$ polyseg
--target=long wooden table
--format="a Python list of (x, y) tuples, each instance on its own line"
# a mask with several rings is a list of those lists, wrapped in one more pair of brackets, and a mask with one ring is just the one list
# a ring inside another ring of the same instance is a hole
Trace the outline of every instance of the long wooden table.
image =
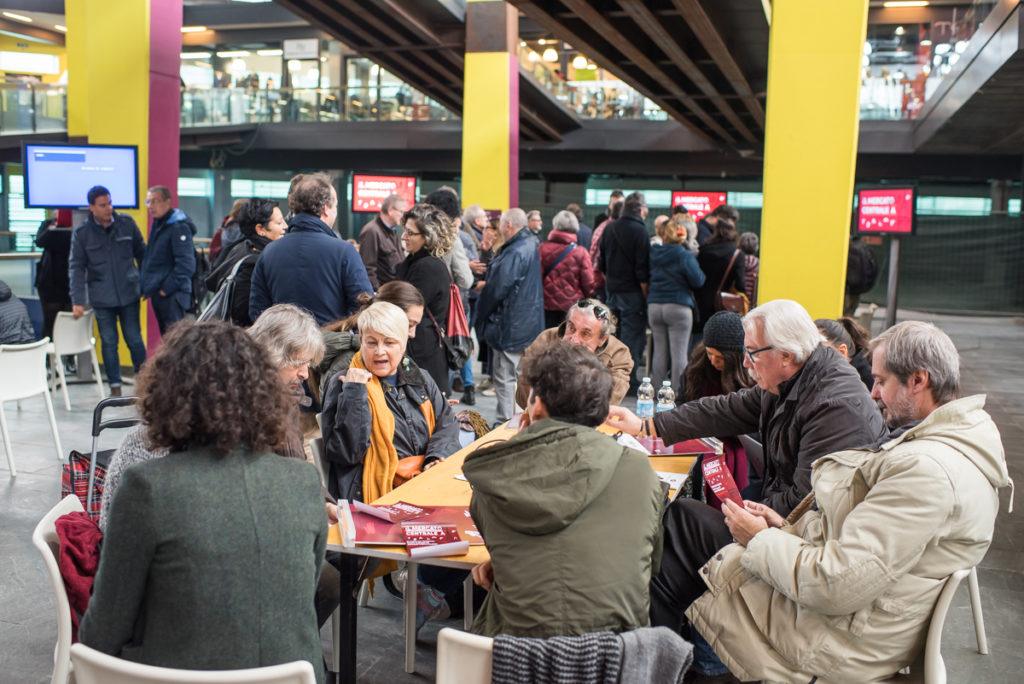
[[(469, 483), (456, 477), (462, 472), (462, 465), (467, 455), (483, 447), (505, 441), (517, 433), (516, 429), (500, 427), (461, 449), (440, 463), (376, 500), (372, 504), (390, 504), (402, 501), (421, 506), (468, 506), (472, 495)], [(339, 526), (334, 524), (328, 531), (328, 550), (356, 555), (407, 562), (407, 573), (404, 591), (404, 622), (406, 647), (405, 670), (410, 673), (415, 672), (416, 602), (418, 563), (467, 570), (490, 559), (485, 545), (471, 546), (465, 555), (423, 558), (416, 562), (410, 560), (404, 546), (344, 546)], [(354, 683), (356, 671), (357, 611), (355, 578), (342, 571), (341, 578), (340, 635), (334, 639), (340, 648), (338, 681)], [(653, 469), (680, 474), (688, 473), (694, 461), (694, 456), (659, 456), (650, 456)], [(464, 595), (467, 630), (472, 618), (472, 577), (466, 579)], [(598, 430), (611, 434), (610, 428), (602, 426)]]

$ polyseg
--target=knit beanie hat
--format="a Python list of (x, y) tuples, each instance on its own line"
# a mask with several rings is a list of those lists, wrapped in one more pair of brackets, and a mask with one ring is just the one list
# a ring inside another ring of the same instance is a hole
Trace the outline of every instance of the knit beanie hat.
[(719, 311), (709, 318), (705, 324), (703, 341), (706, 347), (710, 347), (720, 351), (744, 351), (744, 332), (741, 316), (731, 311)]

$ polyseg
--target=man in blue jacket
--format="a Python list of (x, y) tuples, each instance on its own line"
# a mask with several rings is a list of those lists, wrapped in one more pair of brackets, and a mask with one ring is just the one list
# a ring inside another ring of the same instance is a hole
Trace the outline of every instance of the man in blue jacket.
[(118, 352), (118, 319), (136, 371), (146, 361), (146, 350), (141, 336), (139, 315), (140, 277), (139, 269), (146, 251), (144, 239), (134, 220), (128, 215), (116, 213), (113, 209), (109, 190), (102, 186), (94, 186), (87, 194), (90, 217), (73, 231), (69, 265), (69, 275), (73, 317), (78, 318), (85, 314), (86, 294), (95, 314), (100, 336), (103, 361), (112, 396), (121, 396), (122, 382)]
[(146, 202), (152, 221), (142, 272), (142, 296), (151, 300), (161, 335), (165, 334), (170, 325), (182, 319), (191, 302), (192, 280), (196, 265), (193, 237), (197, 231), (193, 222), (182, 210), (173, 207), (173, 198), (168, 187), (157, 185), (148, 190)]
[(514, 397), (518, 374), (518, 365), (526, 348), (544, 329), (542, 281), (538, 241), (531, 231), (527, 230), (527, 216), (521, 208), (511, 208), (502, 215), (498, 229), (506, 240), (488, 267), (484, 286), (477, 304), (477, 333), (492, 349), (492, 371), (497, 400), (497, 419), (500, 424), (511, 418), (515, 409)]
[(292, 303), (309, 311), (321, 326), (348, 316), (359, 308), (358, 295), (373, 292), (365, 267), (356, 249), (333, 232), (332, 228), (337, 216), (337, 195), (329, 176), (323, 173), (298, 175), (292, 179), (288, 203), (292, 216), (286, 236), (268, 244), (260, 256), (252, 275), (250, 297), (250, 318), (255, 321), (265, 309), (277, 303)]

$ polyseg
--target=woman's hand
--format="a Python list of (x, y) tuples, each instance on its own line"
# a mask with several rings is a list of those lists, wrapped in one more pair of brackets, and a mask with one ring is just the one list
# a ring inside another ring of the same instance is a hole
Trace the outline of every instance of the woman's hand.
[(494, 578), (492, 563), (488, 560), (475, 566), (472, 570), (472, 575), (474, 583), (486, 590), (490, 590), (493, 584)]
[(329, 525), (333, 525), (339, 523), (338, 505), (331, 502), (325, 502), (326, 511)]
[(487, 269), (487, 265), (481, 261), (477, 260), (469, 260), (469, 266), (472, 272), (477, 275), (483, 275)]
[(443, 459), (438, 459), (430, 461), (423, 466), (423, 473), (435, 466), (442, 462)]
[(751, 514), (728, 498), (722, 505), (722, 511), (725, 517), (725, 521), (735, 541), (745, 547), (755, 535), (768, 527), (767, 519)]
[(370, 372), (364, 369), (349, 367), (345, 374), (339, 376), (339, 380), (344, 383), (348, 382), (360, 384), (367, 384), (372, 376)]
[(786, 523), (785, 519), (772, 508), (761, 503), (747, 500), (744, 500), (745, 508), (749, 513), (764, 519), (769, 527), (778, 528), (783, 527)]
[(642, 426), (642, 420), (629, 410), (621, 406), (612, 405), (609, 410), (609, 414), (605, 424), (615, 429), (631, 435), (637, 435), (641, 432)]

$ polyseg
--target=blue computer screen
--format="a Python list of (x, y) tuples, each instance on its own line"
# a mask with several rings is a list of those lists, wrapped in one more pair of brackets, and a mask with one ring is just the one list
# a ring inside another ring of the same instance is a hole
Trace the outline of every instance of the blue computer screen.
[(137, 148), (133, 146), (64, 145), (25, 144), (24, 148), (25, 204), (29, 207), (83, 207), (88, 204), (87, 195), (91, 188), (98, 185), (106, 187), (110, 192), (112, 206), (120, 208), (138, 208), (138, 196)]

